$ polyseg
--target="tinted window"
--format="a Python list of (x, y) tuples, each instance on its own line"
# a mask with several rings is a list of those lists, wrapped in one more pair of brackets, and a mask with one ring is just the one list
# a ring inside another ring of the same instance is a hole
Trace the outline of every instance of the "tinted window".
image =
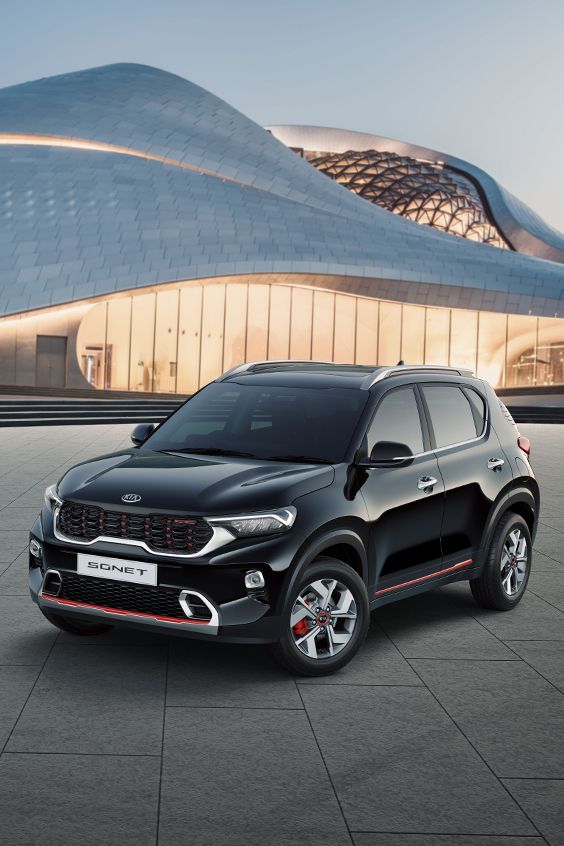
[(486, 409), (485, 402), (481, 395), (474, 390), (465, 387), (464, 392), (468, 399), (472, 408), (477, 432), (478, 435), (482, 433), (485, 423)]
[(398, 442), (407, 445), (413, 454), (423, 452), (423, 439), (417, 402), (412, 387), (394, 390), (384, 396), (377, 409), (368, 433), (368, 456), (376, 443), (382, 441)]
[(342, 460), (368, 399), (368, 393), (359, 389), (244, 385), (233, 383), (212, 383), (193, 397), (172, 417), (162, 425), (146, 443), (149, 450), (196, 450), (204, 453), (205, 449), (246, 452), (258, 458), (273, 458), (289, 455), (303, 455), (317, 460), (335, 462)]
[(450, 385), (424, 386), (423, 391), (428, 405), (437, 448), (446, 446), (475, 438), (481, 431), (477, 427), (475, 418), (469, 400), (465, 394), (458, 386)]

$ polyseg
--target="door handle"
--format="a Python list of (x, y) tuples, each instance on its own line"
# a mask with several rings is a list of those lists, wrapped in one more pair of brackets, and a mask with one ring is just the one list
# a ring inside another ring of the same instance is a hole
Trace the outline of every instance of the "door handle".
[(500, 470), (504, 464), (504, 459), (500, 458), (490, 458), (487, 463), (487, 468), (494, 471)]
[(437, 483), (437, 479), (433, 477), (429, 476), (422, 476), (418, 481), (417, 485), (418, 489), (426, 492), (431, 490)]

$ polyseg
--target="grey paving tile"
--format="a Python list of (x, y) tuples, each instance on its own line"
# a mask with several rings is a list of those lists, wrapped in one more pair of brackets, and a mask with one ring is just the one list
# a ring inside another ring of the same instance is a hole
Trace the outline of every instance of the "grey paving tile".
[(297, 684), (358, 685), (422, 685), (421, 681), (388, 637), (380, 628), (377, 622), (379, 612), (375, 612), (366, 641), (357, 654), (352, 662), (333, 675), (316, 678), (296, 677)]
[(40, 667), (13, 666), (0, 666), (0, 749), (4, 746), (15, 724), (41, 669)]
[(0, 594), (9, 595), (20, 595), (29, 597), (28, 576), (28, 553), (27, 550), (17, 557), (12, 564), (8, 566), (0, 576)]
[(539, 526), (534, 545), (534, 549), (554, 559), (561, 563), (564, 563), (564, 539), (561, 533), (549, 528), (543, 526)]
[[(201, 846), (318, 846), (319, 836), (314, 820), (323, 820), (323, 843), (327, 846), (350, 846), (350, 839), (305, 713), (287, 710), (168, 708), (166, 714), (159, 838), (159, 846), (175, 846), (186, 841), (188, 832), (198, 833), (194, 840)], [(307, 772), (307, 790), (301, 775), (305, 768)]]
[(355, 846), (452, 846), (492, 846), (545, 846), (546, 842), (542, 837), (529, 836), (525, 837), (513, 836), (467, 835), (405, 834), (360, 833), (352, 835)]
[(533, 823), (551, 846), (564, 846), (564, 780), (530, 780), (526, 779), (514, 780), (504, 780), (505, 785), (528, 815)]
[[(553, 529), (562, 534), (564, 533), (564, 515), (554, 517), (550, 517), (545, 514), (544, 509), (541, 509), (539, 525), (545, 527), (549, 527)], [(561, 538), (561, 542), (564, 546), (564, 538)]]
[(564, 735), (564, 696), (523, 662), (482, 662), (478, 661), (446, 662), (421, 659), (413, 662), (413, 666), (460, 728), (499, 777), (538, 777), (555, 778), (564, 777), (564, 746), (554, 740)]
[(564, 564), (540, 552), (535, 547), (534, 556), (534, 562), (532, 572), (532, 574), (543, 573), (564, 574)]
[(3, 531), (29, 532), (39, 513), (40, 509), (39, 503), (36, 507), (28, 507), (24, 506), (12, 507), (10, 506), (2, 509), (0, 513), (0, 521)]
[(154, 846), (156, 833), (160, 758), (101, 756), (4, 754), (0, 759), (0, 846), (60, 846), (74, 844), (85, 846), (115, 846)]
[(136, 646), (140, 648), (150, 645), (156, 646), (166, 649), (168, 641), (167, 635), (161, 634), (148, 629), (130, 627), (125, 625), (116, 625), (110, 631), (96, 635), (83, 635), (77, 636), (69, 633), (61, 632), (59, 636), (59, 643), (80, 647), (85, 646), (96, 646), (103, 650), (115, 646)]
[(527, 592), (517, 607), (507, 612), (495, 611), (484, 609), (477, 605), (462, 584), (454, 584), (442, 589), (452, 597), (465, 609), (477, 619), (485, 628), (502, 641), (523, 639), (556, 640), (564, 640), (564, 612), (550, 605), (544, 600), (531, 592)]
[(28, 596), (0, 596), (0, 665), (12, 665), (16, 664), (33, 665), (42, 665), (54, 643), (58, 632), (51, 624), (47, 622), (37, 607)]
[[(529, 835), (535, 831), (477, 754), (429, 692), (423, 688), (303, 686), (302, 693), (308, 714), (351, 830), (358, 831)], [(457, 662), (444, 662), (449, 667)]]
[(544, 572), (532, 571), (528, 587), (532, 593), (564, 612), (564, 565), (559, 572)]
[(301, 700), (292, 677), (275, 663), (264, 647), (238, 646), (227, 644), (208, 644), (204, 642), (173, 639), (171, 644), (166, 701), (167, 706), (242, 707), (302, 708)]
[[(378, 622), (397, 646), (403, 655), (409, 658), (427, 657), (432, 658), (475, 658), (487, 660), (500, 659), (511, 660), (515, 657), (504, 645), (473, 618), (470, 613), (449, 598), (448, 594), (442, 591), (435, 591), (383, 607), (377, 613)], [(466, 584), (460, 583), (459, 591), (471, 592)]]
[[(29, 530), (24, 532), (4, 531), (0, 530), (0, 562), (4, 562), (10, 564), (15, 560), (17, 556), (27, 549), (29, 541)], [(1, 525), (1, 511), (0, 513), (0, 527)]]
[(116, 646), (104, 651), (96, 646), (78, 646), (56, 645), (13, 732), (6, 750), (14, 752), (57, 752), (62, 749), (70, 753), (145, 754), (159, 755), (161, 751), (166, 661), (166, 650), (156, 647), (136, 648)]
[(560, 641), (508, 641), (508, 645), (526, 662), (545, 678), (564, 693), (564, 642)]

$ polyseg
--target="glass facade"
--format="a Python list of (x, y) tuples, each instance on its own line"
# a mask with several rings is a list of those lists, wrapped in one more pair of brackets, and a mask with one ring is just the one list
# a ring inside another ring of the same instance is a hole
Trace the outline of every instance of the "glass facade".
[(105, 389), (190, 394), (228, 368), (244, 361), (283, 358), (315, 359), (362, 364), (392, 364), (398, 361), (468, 367), (499, 387), (564, 384), (564, 320), (405, 304), (280, 283), (227, 281), (202, 284), (182, 283), (155, 291), (142, 291), (93, 304), (80, 322), (76, 341), (77, 359), (83, 375), (94, 388)]

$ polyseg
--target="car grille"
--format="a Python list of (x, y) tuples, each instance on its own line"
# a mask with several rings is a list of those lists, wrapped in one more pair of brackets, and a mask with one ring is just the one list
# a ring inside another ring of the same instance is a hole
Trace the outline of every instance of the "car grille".
[[(62, 572), (62, 583), (56, 598), (119, 610), (172, 618), (187, 619), (179, 601), (179, 591), (167, 590), (156, 587), (117, 582), (82, 576), (74, 573)], [(193, 618), (208, 622), (211, 618), (211, 610), (195, 597), (189, 596)], [(45, 591), (49, 596), (49, 588)]]
[(98, 506), (64, 502), (60, 509), (58, 517), (58, 527), (60, 532), (70, 539), (92, 541), (102, 536), (114, 538), (143, 541), (154, 552), (164, 551), (185, 554), (197, 553), (205, 547), (213, 535), (213, 529), (204, 519), (197, 517), (150, 514), (146, 515), (115, 511), (106, 511)]

